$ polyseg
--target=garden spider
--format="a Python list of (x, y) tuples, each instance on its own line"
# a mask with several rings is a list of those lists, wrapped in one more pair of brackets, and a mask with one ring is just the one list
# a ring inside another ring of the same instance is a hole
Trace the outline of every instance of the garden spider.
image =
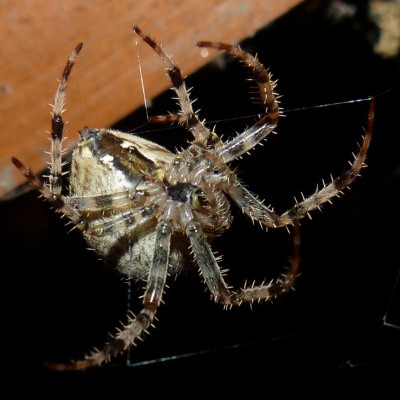
[[(73, 152), (70, 171), (69, 194), (62, 194), (63, 165), (61, 144), (64, 131), (63, 110), (68, 79), (83, 44), (78, 44), (70, 56), (59, 81), (52, 112), (50, 172), (46, 184), (18, 159), (13, 158), (13, 163), (50, 204), (81, 230), (89, 245), (99, 253), (107, 264), (129, 278), (146, 282), (142, 310), (135, 316), (129, 316), (128, 320), (101, 350), (96, 349), (83, 359), (69, 363), (49, 364), (50, 368), (58, 370), (80, 370), (99, 365), (122, 353), (143, 335), (152, 323), (161, 301), (168, 273), (174, 276), (194, 261), (215, 301), (227, 307), (275, 298), (289, 291), (295, 280), (299, 263), (299, 237), (297, 221), (335, 196), (350, 185), (363, 167), (372, 134), (374, 102), (371, 101), (368, 125), (362, 144), (349, 169), (281, 215), (266, 206), (240, 182), (228, 163), (242, 156), (268, 136), (276, 128), (280, 111), (270, 72), (254, 57), (233, 45), (210, 42), (198, 42), (197, 46), (213, 48), (224, 51), (243, 63), (250, 71), (258, 87), (265, 113), (255, 124), (232, 139), (224, 142), (204, 125), (194, 110), (179, 68), (155, 41), (134, 25), (133, 31), (158, 54), (165, 66), (180, 106), (180, 112), (150, 118), (151, 122), (162, 123), (176, 122), (192, 133), (194, 139), (186, 149), (173, 153), (155, 143), (131, 134), (104, 128), (85, 128), (80, 133), (80, 140)], [(231, 222), (230, 201), (237, 205), (246, 215), (264, 227), (275, 228), (294, 225), (294, 255), (288, 272), (273, 281), (233, 290), (226, 283), (210, 245), (212, 239), (230, 227)]]

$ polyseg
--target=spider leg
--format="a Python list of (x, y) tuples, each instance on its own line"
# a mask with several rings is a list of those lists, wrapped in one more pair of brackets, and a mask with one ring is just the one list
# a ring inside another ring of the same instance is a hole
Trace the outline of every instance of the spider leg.
[(277, 124), (271, 124), (269, 116), (264, 116), (252, 126), (239, 135), (223, 144), (216, 152), (216, 156), (217, 154), (223, 162), (227, 163), (241, 156), (250, 150), (268, 136), (276, 128)]
[(231, 290), (224, 280), (220, 269), (206, 237), (199, 224), (192, 222), (188, 226), (186, 232), (190, 240), (195, 259), (199, 267), (206, 284), (216, 302), (222, 303), (227, 306), (239, 305), (245, 302), (250, 303), (256, 301), (271, 300), (289, 291), (292, 287), (295, 281), (300, 261), (300, 234), (298, 225), (295, 223), (294, 244), (294, 253), (289, 271), (278, 279), (274, 280), (267, 284), (262, 284), (258, 286), (254, 285), (240, 289), (238, 292)]
[(21, 161), (14, 157), (12, 157), (12, 161), (19, 170), (29, 181), (32, 186), (40, 192), (43, 197), (47, 200), (60, 212), (67, 216), (70, 220), (76, 224), (78, 224), (81, 218), (80, 214), (74, 207), (69, 204), (65, 202), (65, 198), (61, 195), (59, 196), (53, 193), (48, 186), (47, 186), (34, 174), (30, 168), (24, 165)]
[(90, 212), (101, 212), (111, 210), (115, 210), (135, 206), (142, 206), (148, 195), (147, 195), (141, 191), (134, 190), (127, 190), (110, 194), (85, 196), (68, 196), (68, 203), (69, 203), (80, 209), (90, 210)]
[(242, 211), (254, 221), (260, 221), (264, 226), (268, 227), (273, 228), (277, 227), (277, 222), (279, 219), (279, 215), (275, 213), (272, 209), (265, 205), (253, 194), (248, 190), (240, 183), (237, 181), (233, 187), (228, 188), (227, 192), (228, 194), (238, 207), (240, 207)]
[(66, 201), (73, 206), (79, 209), (84, 209), (90, 211), (90, 213), (94, 212), (115, 211), (126, 208), (131, 208), (143, 206), (147, 203), (155, 203), (152, 200), (163, 194), (163, 192), (159, 184), (155, 184), (147, 183), (144, 189), (137, 185), (135, 188), (107, 194), (80, 196), (72, 195), (67, 197)]
[(59, 371), (65, 371), (82, 370), (94, 366), (98, 366), (122, 353), (146, 332), (153, 322), (156, 312), (160, 304), (166, 281), (172, 231), (172, 226), (170, 222), (166, 221), (161, 221), (156, 227), (157, 237), (156, 241), (157, 245), (155, 249), (152, 265), (149, 272), (148, 279), (143, 299), (143, 308), (137, 316), (129, 318), (128, 322), (118, 332), (100, 351), (96, 349), (84, 359), (67, 363), (49, 363), (46, 367)]
[(181, 109), (181, 112), (177, 114), (171, 114), (160, 116), (151, 117), (149, 121), (157, 123), (163, 123), (176, 122), (186, 127), (190, 130), (194, 137), (196, 142), (207, 142), (210, 136), (210, 132), (199, 119), (196, 113), (194, 112), (187, 88), (184, 79), (181, 74), (180, 68), (174, 63), (170, 56), (167, 55), (159, 44), (149, 36), (143, 33), (139, 27), (134, 26), (133, 31), (158, 54), (165, 66), (174, 90), (178, 98), (178, 103)]
[(225, 143), (217, 152), (217, 153), (225, 163), (239, 157), (247, 152), (262, 140), (275, 129), (280, 115), (279, 104), (276, 93), (274, 92), (275, 84), (270, 73), (257, 58), (249, 54), (235, 46), (218, 42), (201, 41), (197, 43), (197, 46), (211, 48), (226, 52), (236, 59), (242, 62), (251, 72), (255, 81), (258, 85), (260, 97), (265, 110), (265, 115), (251, 127), (233, 139)]
[(49, 181), (49, 187), (51, 192), (56, 196), (60, 196), (62, 185), (62, 140), (64, 129), (64, 122), (62, 118), (62, 114), (64, 110), (66, 91), (69, 76), (78, 56), (78, 55), (82, 48), (83, 44), (79, 43), (71, 54), (64, 68), (63, 72), (59, 81), (52, 112), (51, 133), (51, 149), (50, 153), (51, 157)]
[(150, 205), (126, 210), (126, 211), (97, 218), (90, 222), (86, 222), (85, 226), (81, 227), (82, 231), (87, 235), (99, 236), (103, 236), (120, 230), (120, 227), (124, 227), (129, 230), (133, 227), (138, 227), (146, 221), (155, 217), (157, 212), (156, 205)]
[(62, 184), (62, 168), (63, 164), (62, 159), (62, 139), (64, 128), (64, 124), (62, 116), (65, 100), (65, 93), (68, 81), (71, 71), (82, 48), (83, 44), (79, 43), (69, 57), (62, 73), (55, 96), (55, 101), (52, 107), (51, 138), (51, 149), (50, 154), (51, 158), (49, 180), (48, 185), (43, 184), (39, 178), (33, 174), (31, 170), (15, 157), (11, 158), (13, 163), (38, 191), (42, 194), (45, 199), (52, 203), (55, 208), (69, 217), (73, 222), (77, 223), (80, 218), (80, 214), (72, 207), (64, 202), (66, 201), (61, 194)]
[(158, 184), (153, 187), (149, 184), (146, 190), (137, 190), (133, 189), (116, 193), (111, 195), (85, 196), (73, 196), (67, 198), (68, 202), (79, 209), (85, 210), (85, 220), (78, 226), (87, 236), (103, 236), (118, 231), (125, 227), (128, 231), (133, 227), (137, 227), (149, 220), (159, 215), (158, 206), (164, 197), (164, 193)]
[(337, 196), (353, 182), (359, 175), (362, 168), (366, 166), (365, 163), (366, 155), (371, 141), (373, 128), (375, 100), (371, 100), (369, 109), (367, 129), (358, 153), (350, 164), (350, 168), (334, 179), (328, 184), (324, 184), (322, 188), (316, 190), (313, 194), (299, 202), (293, 207), (281, 215), (277, 214), (267, 207), (239, 183), (237, 183), (232, 187), (227, 189), (227, 192), (235, 203), (251, 218), (258, 221), (265, 226), (275, 228), (289, 225), (309, 214), (312, 210), (319, 209), (323, 203), (329, 202), (333, 197)]

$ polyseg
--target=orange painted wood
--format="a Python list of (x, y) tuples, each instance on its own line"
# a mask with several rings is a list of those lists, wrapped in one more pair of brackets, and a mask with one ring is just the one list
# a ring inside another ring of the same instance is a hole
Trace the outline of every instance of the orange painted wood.
[[(43, 170), (49, 158), (45, 153), (49, 147), (47, 130), (50, 126), (50, 104), (53, 100), (58, 78), (69, 54), (78, 42), (84, 42), (84, 47), (72, 74), (68, 90), (65, 118), (68, 122), (65, 146), (71, 148), (77, 140), (77, 132), (85, 126), (108, 127), (142, 105), (143, 101), (139, 75), (135, 39), (131, 28), (134, 23), (163, 43), (166, 50), (182, 68), (184, 75), (188, 75), (212, 58), (204, 55), (193, 43), (199, 40), (211, 40), (235, 43), (251, 35), (302, 1), (298, 0), (277, 1), (273, 0), (202, 0), (168, 1), (146, 0), (95, 1), (79, 0), (57, 1), (3, 0), (0, 4), (0, 172), (0, 197), (14, 188), (24, 180), (10, 163), (11, 156), (16, 156), (37, 171)], [(167, 89), (168, 83), (162, 65), (151, 51), (139, 42), (139, 49), (146, 88), (146, 96), (150, 99)]]

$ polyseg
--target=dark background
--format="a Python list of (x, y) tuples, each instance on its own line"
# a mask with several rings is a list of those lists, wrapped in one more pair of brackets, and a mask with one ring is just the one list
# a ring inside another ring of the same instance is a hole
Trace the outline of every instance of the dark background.
[[(6, 297), (3, 310), (4, 353), (3, 364), (7, 370), (6, 380), (17, 392), (21, 389), (57, 398), (67, 391), (78, 394), (84, 388), (92, 393), (109, 391), (116, 396), (122, 388), (132, 398), (140, 393), (200, 395), (235, 394), (237, 390), (272, 398), (305, 395), (310, 399), (363, 398), (374, 393), (386, 399), (399, 374), (399, 274), (399, 219), (400, 133), (398, 115), (400, 100), (400, 57), (384, 58), (372, 50), (381, 33), (365, 7), (349, 2), (356, 14), (351, 17), (338, 18), (317, 2), (307, 2), (240, 45), (268, 65), (277, 80), (286, 117), (279, 122), (278, 133), (238, 163), (239, 175), (249, 188), (281, 212), (292, 206), (294, 196), (308, 195), (331, 173), (336, 176), (347, 167), (365, 127), (369, 105), (367, 101), (352, 103), (346, 101), (376, 96), (376, 117), (373, 141), (368, 156), (368, 166), (349, 191), (302, 224), (301, 274), (294, 291), (276, 302), (227, 310), (212, 302), (195, 270), (170, 280), (156, 327), (131, 353), (102, 368), (75, 374), (59, 374), (44, 370), (44, 361), (63, 361), (80, 357), (95, 345), (99, 347), (117, 324), (125, 319), (128, 302), (134, 311), (139, 310), (141, 288), (130, 287), (87, 251), (78, 231), (69, 233), (62, 220), (32, 191), (0, 205), (1, 226), (0, 237), (4, 254), (2, 287)], [(260, 108), (249, 99), (248, 73), (237, 63), (223, 57), (187, 79), (200, 114), (226, 138), (252, 124)], [(214, 243), (213, 249), (224, 256), (221, 267), (230, 269), (227, 282), (240, 287), (245, 281), (269, 279), (278, 275), (292, 252), (290, 235), (284, 230), (264, 232), (233, 208), (233, 227)], [(140, 110), (115, 127), (139, 133), (172, 149), (185, 145), (189, 135), (181, 130), (158, 127), (154, 132), (145, 124), (145, 110)], [(152, 102), (151, 116), (177, 109), (169, 92)], [(337, 102), (342, 105), (317, 108), (313, 106)]]

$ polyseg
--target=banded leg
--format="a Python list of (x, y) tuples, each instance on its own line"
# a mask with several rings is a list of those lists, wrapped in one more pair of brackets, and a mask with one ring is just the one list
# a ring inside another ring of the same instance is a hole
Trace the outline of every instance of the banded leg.
[(236, 59), (242, 62), (251, 72), (255, 81), (258, 85), (260, 97), (265, 110), (265, 116), (244, 132), (233, 139), (227, 142), (217, 151), (217, 155), (226, 163), (231, 161), (247, 152), (274, 130), (277, 125), (280, 114), (279, 105), (275, 91), (274, 93), (275, 86), (270, 73), (255, 57), (235, 46), (217, 42), (202, 41), (197, 43), (197, 46), (211, 48), (226, 52)]
[(156, 241), (157, 245), (155, 249), (152, 265), (149, 274), (146, 288), (143, 300), (143, 308), (138, 315), (129, 319), (127, 324), (122, 327), (111, 341), (106, 344), (102, 350), (95, 350), (88, 356), (84, 359), (65, 364), (61, 363), (53, 363), (47, 364), (47, 367), (58, 371), (65, 371), (82, 370), (94, 366), (99, 366), (104, 363), (121, 354), (139, 338), (149, 328), (153, 321), (157, 310), (160, 304), (166, 281), (172, 231), (172, 226), (170, 222), (162, 221), (157, 226), (157, 237)]
[(62, 114), (64, 110), (66, 91), (69, 77), (78, 55), (82, 48), (83, 44), (79, 43), (71, 54), (64, 68), (63, 72), (59, 81), (52, 112), (51, 133), (51, 149), (50, 153), (51, 159), (50, 167), (49, 184), (50, 191), (56, 196), (60, 196), (62, 187), (62, 153), (63, 155), (62, 147), (62, 143), (64, 127), (64, 122), (62, 118)]
[(165, 65), (173, 88), (178, 97), (178, 102), (182, 111), (177, 114), (171, 114), (160, 116), (151, 117), (149, 121), (157, 123), (163, 123), (176, 122), (188, 128), (194, 136), (196, 142), (207, 143), (210, 135), (210, 132), (199, 119), (197, 115), (193, 110), (192, 105), (186, 85), (181, 73), (180, 69), (164, 51), (160, 45), (156, 43), (153, 39), (143, 33), (139, 27), (134, 26), (133, 31), (147, 44), (157, 53)]
[(67, 216), (74, 224), (78, 224), (81, 219), (81, 215), (74, 207), (69, 204), (65, 202), (64, 196), (60, 195), (58, 196), (51, 192), (50, 188), (43, 183), (32, 171), (29, 167), (25, 166), (21, 161), (14, 157), (12, 157), (12, 162), (21, 173), (23, 175), (27, 178), (31, 185), (40, 192), (43, 197), (51, 203), (56, 209), (58, 211)]
[(263, 301), (271, 300), (289, 291), (292, 287), (295, 281), (300, 261), (300, 234), (298, 225), (295, 223), (294, 244), (294, 252), (290, 268), (287, 274), (283, 274), (280, 278), (274, 280), (267, 284), (262, 284), (258, 286), (253, 285), (249, 287), (242, 288), (239, 292), (231, 291), (224, 280), (217, 262), (203, 232), (198, 224), (192, 222), (188, 227), (186, 232), (190, 240), (194, 255), (197, 263), (208, 287), (215, 301), (219, 302), (227, 306), (239, 305), (245, 302), (250, 303), (257, 301)]
[(136, 207), (143, 206), (149, 195), (148, 193), (141, 190), (131, 189), (110, 194), (87, 196), (68, 196), (68, 203), (80, 209), (84, 209), (93, 212), (102, 212), (112, 210), (117, 210), (129, 207)]
[(158, 208), (159, 203), (164, 198), (165, 194), (159, 184), (148, 184), (147, 190), (141, 190), (131, 189), (113, 194), (109, 194), (93, 196), (73, 196), (67, 198), (69, 204), (81, 210), (84, 210), (84, 215), (88, 215), (79, 227), (86, 235), (100, 236), (109, 234), (110, 232), (119, 231), (121, 227), (125, 227), (127, 232), (138, 227), (147, 221), (159, 215)]
[(86, 235), (99, 237), (120, 230), (121, 227), (125, 227), (127, 232), (137, 228), (157, 215), (157, 205), (152, 205), (135, 208), (107, 216), (100, 217), (89, 222), (86, 222), (79, 227)]
[(375, 105), (375, 101), (371, 100), (368, 116), (368, 120), (366, 132), (358, 154), (354, 156), (353, 162), (350, 162), (350, 168), (328, 184), (317, 190), (310, 196), (297, 203), (295, 206), (281, 215), (277, 214), (267, 207), (239, 183), (231, 188), (227, 192), (235, 203), (242, 209), (244, 213), (254, 220), (259, 221), (262, 225), (273, 228), (285, 226), (292, 224), (307, 215), (313, 210), (318, 209), (325, 203), (330, 201), (333, 197), (337, 196), (353, 182), (359, 175), (362, 168), (366, 166), (365, 163), (366, 156), (372, 137)]
[(40, 191), (44, 198), (50, 202), (59, 211), (65, 214), (75, 223), (79, 222), (80, 217), (79, 213), (72, 207), (65, 202), (61, 195), (62, 183), (62, 153), (62, 139), (64, 127), (64, 123), (62, 117), (63, 110), (65, 102), (65, 93), (68, 81), (71, 71), (82, 48), (83, 44), (79, 43), (69, 57), (62, 73), (55, 96), (55, 101), (52, 107), (51, 138), (51, 147), (50, 154), (51, 158), (49, 179), (48, 186), (43, 184), (38, 177), (33, 174), (31, 170), (15, 157), (12, 158), (12, 162), (29, 181), (33, 187)]

